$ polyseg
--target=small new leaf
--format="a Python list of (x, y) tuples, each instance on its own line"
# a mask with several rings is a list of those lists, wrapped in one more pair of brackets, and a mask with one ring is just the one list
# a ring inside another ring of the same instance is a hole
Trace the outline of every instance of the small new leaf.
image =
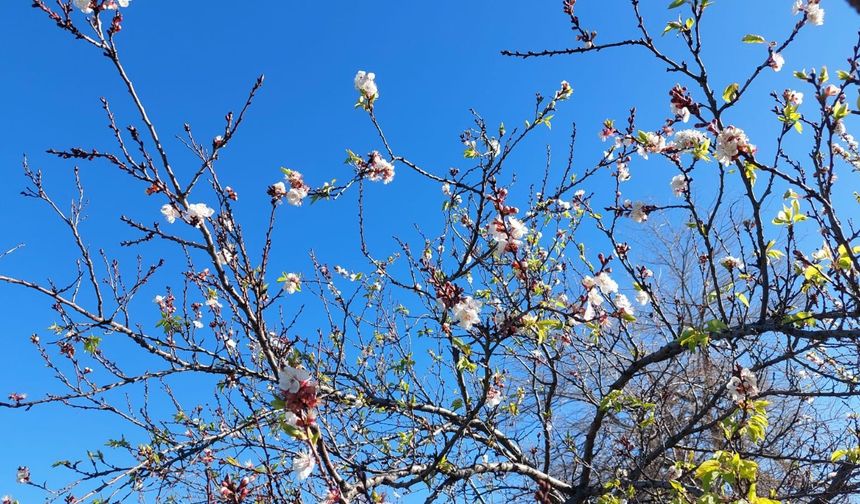
[(726, 87), (722, 95), (723, 100), (727, 103), (731, 103), (731, 102), (735, 101), (738, 95), (739, 85), (738, 83), (732, 83)]
[(763, 43), (767, 40), (765, 38), (759, 35), (755, 34), (747, 34), (742, 38), (742, 42), (750, 44), (758, 44)]

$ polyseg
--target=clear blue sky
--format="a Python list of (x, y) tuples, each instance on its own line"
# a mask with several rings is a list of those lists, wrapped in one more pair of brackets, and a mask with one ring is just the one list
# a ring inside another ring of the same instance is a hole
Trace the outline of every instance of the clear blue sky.
[[(492, 124), (520, 125), (530, 115), (536, 90), (549, 96), (563, 78), (575, 88), (574, 98), (557, 113), (552, 131), (539, 131), (514, 163), (526, 179), (543, 168), (545, 144), (554, 145), (557, 159), (563, 159), (571, 121), (579, 125), (578, 161), (590, 162), (605, 148), (596, 138), (603, 118), (623, 119), (630, 106), (639, 106), (642, 129), (656, 129), (668, 112), (668, 90), (676, 81), (640, 50), (524, 61), (499, 56), (500, 49), (555, 48), (576, 45), (558, 3), (530, 1), (225, 2), (133, 0), (119, 39), (124, 61), (178, 166), (191, 159), (174, 138), (188, 121), (201, 139), (219, 133), (224, 112), (238, 109), (257, 74), (264, 73), (267, 81), (241, 132), (221, 158), (221, 179), (238, 190), (245, 226), (264, 216), (266, 186), (279, 179), (279, 165), (299, 169), (311, 184), (350, 176), (343, 162), (346, 147), (360, 153), (381, 148), (365, 114), (352, 108), (356, 97), (351, 78), (360, 69), (376, 72), (381, 95), (377, 112), (396, 151), (439, 173), (453, 166), (466, 166), (457, 134), (471, 124), (468, 108), (476, 108)], [(26, 0), (7, 2), (0, 23), (6, 42), (0, 46), (0, 81), (4, 118), (0, 123), (0, 231), (0, 250), (25, 242), (26, 247), (0, 262), (0, 273), (67, 282), (72, 276), (72, 243), (43, 206), (17, 196), (24, 184), (20, 159), (27, 154), (33, 167), (44, 169), (48, 187), (55, 187), (66, 202), (71, 163), (45, 155), (46, 148), (76, 146), (106, 150), (113, 145), (98, 98), (108, 97), (121, 126), (136, 120), (109, 62), (88, 46), (59, 31)], [(100, 448), (119, 428), (108, 417), (47, 407), (28, 412), (0, 410), (0, 495), (11, 494), (25, 502), (37, 502), (38, 493), (14, 484), (15, 467), (29, 464), (37, 481), (58, 481), (47, 467), (56, 459), (81, 457), (86, 448)], [(761, 59), (765, 48), (738, 42), (746, 32), (781, 40), (793, 25), (790, 0), (718, 0), (704, 30), (712, 42), (705, 54), (718, 83), (743, 79), (750, 64)], [(357, 249), (354, 194), (338, 202), (285, 210), (281, 221), (284, 245), (277, 252), (276, 269), (308, 271), (307, 251), (313, 247), (324, 261), (353, 268), (364, 267)], [(0, 338), (0, 393), (27, 392), (32, 398), (57, 389), (27, 339), (54, 322), (46, 300), (0, 285)], [(139, 187), (98, 162), (80, 165), (91, 203), (84, 229), (89, 244), (116, 252), (119, 239), (134, 236), (117, 221), (120, 212), (144, 221), (157, 220), (161, 200), (145, 197)], [(372, 186), (368, 194), (370, 239), (378, 254), (396, 250), (390, 236), (396, 232), (418, 243), (412, 224), (434, 225), (441, 202), (438, 187), (420, 181), (401, 167), (392, 186)], [(769, 90), (795, 86), (791, 70), (825, 64), (838, 69), (855, 40), (859, 17), (841, 0), (826, 0), (826, 26), (804, 30), (800, 43), (785, 53), (786, 69), (753, 87), (754, 99), (763, 102)], [(607, 41), (629, 35), (632, 21), (625, 1), (579, 1), (579, 15)], [(659, 165), (633, 162), (629, 193), (643, 199), (668, 196), (668, 176), (649, 176)], [(763, 106), (730, 118), (752, 134), (777, 128)], [(665, 10), (665, 0), (649, 8), (657, 32), (673, 14)], [(137, 252), (151, 258), (162, 253), (162, 245), (146, 245), (140, 251), (118, 251), (127, 264)], [(658, 40), (670, 53), (679, 46), (673, 36)], [(175, 281), (164, 275), (153, 291)]]

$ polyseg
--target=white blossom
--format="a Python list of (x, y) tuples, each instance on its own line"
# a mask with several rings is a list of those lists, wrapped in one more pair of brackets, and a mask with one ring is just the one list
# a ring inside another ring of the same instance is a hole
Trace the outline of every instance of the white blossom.
[(807, 16), (807, 20), (814, 25), (819, 26), (823, 24), (824, 20), (824, 9), (820, 7), (818, 0), (810, 1), (808, 0), (805, 6), (802, 0), (795, 0), (792, 9), (793, 14), (797, 15), (798, 13), (806, 11)]
[(587, 322), (593, 321), (596, 315), (595, 310), (592, 304), (587, 304), (582, 315), (582, 319)]
[(810, 3), (806, 5), (807, 19), (811, 24), (818, 26), (823, 25), (825, 12), (823, 8), (822, 9), (818, 3)]
[(727, 269), (731, 270), (736, 269), (740, 271), (744, 270), (745, 265), (741, 259), (731, 256), (726, 256), (720, 260), (720, 264)]
[(679, 107), (674, 103), (670, 103), (670, 110), (673, 115), (677, 118), (679, 118), (682, 122), (687, 123), (691, 117), (691, 113), (687, 107)]
[(644, 306), (650, 303), (650, 297), (648, 293), (644, 290), (639, 290), (636, 295), (635, 298), (638, 303), (642, 306)]
[(292, 188), (286, 193), (287, 200), (291, 205), (296, 206), (301, 206), (303, 199), (307, 196), (308, 192), (300, 188)]
[(284, 170), (285, 178), (289, 184), (290, 189), (287, 191), (286, 196), (288, 203), (294, 206), (299, 206), (302, 204), (302, 200), (308, 196), (310, 188), (307, 184), (305, 184), (301, 173), (295, 170), (289, 169)]
[(805, 354), (805, 358), (812, 363), (819, 366), (823, 366), (825, 364), (825, 360), (816, 353), (811, 351)]
[(370, 157), (370, 161), (367, 166), (368, 172), (368, 178), (372, 181), (381, 181), (385, 184), (392, 182), (395, 174), (393, 164), (384, 158), (375, 150)]
[(782, 68), (784, 64), (784, 57), (779, 53), (775, 52), (771, 54), (770, 59), (768, 63), (769, 65), (774, 71), (779, 72)]
[(219, 249), (215, 254), (215, 258), (217, 263), (222, 266), (229, 264), (233, 259), (233, 254), (230, 250), (226, 249)]
[(632, 202), (630, 217), (633, 221), (637, 223), (642, 223), (648, 220), (648, 213), (645, 209), (646, 204), (640, 201)]
[(786, 89), (783, 94), (783, 96), (787, 104), (798, 106), (802, 104), (804, 95), (803, 93), (798, 91)]
[(735, 402), (740, 402), (746, 398), (758, 395), (759, 391), (756, 377), (748, 368), (742, 368), (738, 376), (732, 376), (727, 385), (727, 389), (731, 399)]
[(804, 10), (803, 5), (803, 1), (801, 0), (795, 0), (795, 1), (792, 7), (792, 13), (795, 15)]
[(304, 480), (308, 478), (313, 471), (315, 466), (315, 460), (313, 454), (309, 451), (302, 451), (295, 456), (292, 461), (292, 470), (297, 473), (300, 480)]
[(632, 305), (626, 295), (620, 293), (615, 295), (614, 302), (617, 308), (626, 315), (633, 316), (635, 311)]
[(811, 254), (812, 258), (817, 261), (821, 261), (831, 259), (832, 255), (830, 250), (826, 242), (822, 245), (822, 248), (815, 251)]
[(706, 134), (698, 130), (692, 129), (687, 129), (676, 132), (674, 136), (674, 141), (672, 142), (672, 146), (680, 151), (689, 151), (698, 147), (708, 141), (708, 138)]
[(303, 369), (299, 369), (288, 366), (286, 366), (278, 372), (278, 383), (279, 389), (287, 393), (297, 393), (302, 386), (310, 382), (311, 378), (311, 374), (307, 371)]
[(596, 286), (600, 289), (603, 294), (612, 294), (618, 292), (618, 284), (610, 277), (608, 273), (604, 272), (599, 272), (595, 277), (595, 282)]
[(188, 205), (187, 215), (192, 219), (196, 219), (200, 221), (210, 217), (214, 214), (214, 210), (203, 203), (195, 203)]
[(91, 7), (91, 0), (74, 0), (74, 4), (76, 8), (78, 8), (82, 12), (86, 14), (92, 13), (94, 11)]
[(30, 479), (30, 469), (26, 466), (19, 466), (17, 470), (16, 477), (17, 482), (21, 484), (29, 483)]
[(741, 153), (753, 154), (756, 147), (749, 143), (747, 135), (739, 128), (732, 126), (728, 126), (720, 132), (717, 138), (717, 142), (715, 154), (718, 161), (723, 165), (727, 165), (735, 161)]
[(174, 223), (176, 219), (181, 217), (181, 213), (171, 204), (166, 204), (161, 207), (161, 212), (163, 216), (164, 216), (168, 223)]
[(503, 398), (501, 392), (501, 390), (496, 387), (491, 387), (488, 391), (487, 395), (486, 404), (488, 407), (493, 408), (500, 404)]
[(617, 162), (617, 174), (619, 182), (623, 182), (630, 181), (631, 177), (628, 164), (624, 162)]
[(641, 156), (646, 159), (648, 158), (648, 153), (661, 153), (666, 147), (666, 142), (664, 137), (652, 132), (642, 132), (643, 137), (637, 149), (637, 153)]
[(515, 250), (522, 245), (521, 239), (528, 233), (528, 227), (521, 221), (513, 217), (509, 217), (504, 219), (500, 216), (495, 219), (493, 223), (490, 224), (489, 228), (490, 236), (496, 243), (495, 251), (498, 254), (507, 250)]
[(354, 80), (355, 89), (361, 92), (366, 98), (370, 99), (378, 97), (378, 89), (375, 80), (375, 74), (371, 72), (366, 72), (362, 70), (356, 73)]
[(680, 174), (672, 177), (670, 184), (673, 192), (675, 196), (679, 197), (683, 197), (687, 193), (689, 189), (689, 181), (685, 174)]
[(452, 309), (454, 317), (462, 328), (468, 331), (473, 327), (473, 325), (480, 322), (480, 311), (482, 307), (482, 303), (469, 296), (465, 296), (461, 301), (454, 305), (453, 309)]
[(271, 186), (270, 190), (274, 197), (282, 197), (286, 195), (287, 191), (286, 186), (284, 182), (277, 182)]
[(283, 287), (285, 291), (289, 294), (293, 294), (301, 290), (301, 280), (298, 274), (294, 273), (286, 273), (278, 280), (284, 283)]
[(294, 427), (298, 425), (299, 419), (297, 415), (293, 412), (288, 410), (283, 410), (281, 420), (285, 423)]
[(589, 307), (598, 307), (605, 301), (601, 294), (599, 289), (593, 288), (588, 291), (587, 298), (589, 302)]

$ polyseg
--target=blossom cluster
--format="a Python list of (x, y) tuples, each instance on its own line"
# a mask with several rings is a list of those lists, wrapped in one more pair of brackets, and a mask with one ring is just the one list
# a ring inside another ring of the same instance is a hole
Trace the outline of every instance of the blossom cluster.
[(802, 104), (804, 95), (802, 92), (797, 91), (789, 89), (786, 89), (783, 94), (783, 97), (786, 103), (794, 106), (798, 106)]
[(730, 379), (727, 385), (727, 389), (731, 400), (737, 403), (743, 402), (747, 399), (758, 395), (759, 393), (757, 378), (748, 368), (740, 368)]
[(365, 169), (365, 173), (371, 181), (380, 181), (387, 185), (394, 180), (394, 165), (388, 161), (377, 151), (373, 151), (370, 155), (369, 160), (366, 164)]
[(673, 141), (670, 146), (680, 152), (687, 152), (695, 150), (703, 145), (708, 146), (710, 141), (706, 134), (701, 131), (693, 129), (686, 129), (675, 132)]
[(731, 256), (726, 256), (720, 260), (720, 264), (727, 269), (732, 270), (737, 270), (742, 271), (744, 268), (744, 263), (741, 259)]
[(452, 313), (459, 326), (466, 330), (471, 330), (474, 325), (480, 322), (480, 312), (482, 308), (482, 303), (470, 296), (465, 296), (457, 303), (452, 307)]
[[(316, 417), (315, 409), (318, 405), (317, 388), (310, 373), (304, 369), (285, 366), (278, 372), (278, 387), (280, 391), (280, 396), (284, 402), (285, 416), (285, 422), (296, 428), (308, 429), (314, 424)], [(292, 469), (302, 481), (309, 477), (315, 467), (316, 461), (312, 450), (307, 450), (297, 453), (292, 462)]]
[[(593, 276), (585, 276), (582, 281), (582, 285), (586, 290), (586, 300), (584, 308), (580, 314), (580, 318), (586, 322), (599, 321), (603, 326), (611, 322), (602, 308), (605, 299), (611, 299), (616, 309), (616, 314), (622, 317), (633, 317), (635, 313), (634, 307), (626, 295), (618, 292), (619, 286), (607, 271), (602, 271)], [(648, 303), (650, 299), (645, 291), (639, 291), (635, 299), (639, 304), (644, 305)]]
[(489, 225), (489, 234), (495, 245), (494, 249), (496, 254), (500, 255), (505, 252), (516, 252), (522, 245), (522, 240), (528, 232), (528, 227), (519, 220), (513, 217), (507, 217), (497, 216), (495, 220)]
[(19, 484), (25, 484), (29, 483), (31, 478), (30, 469), (26, 466), (19, 466), (16, 473), (16, 479)]
[(649, 213), (655, 208), (641, 201), (636, 201), (632, 202), (626, 199), (624, 206), (629, 213), (629, 217), (636, 223), (642, 223), (647, 221)]
[(528, 233), (529, 229), (523, 222), (512, 216), (519, 212), (518, 208), (506, 204), (505, 201), (509, 192), (505, 189), (499, 189), (492, 199), (495, 207), (498, 213), (497, 217), (489, 224), (488, 229), (489, 237), (494, 244), (494, 253), (499, 256), (506, 252), (517, 252), (523, 244), (522, 240)]
[(293, 294), (297, 292), (301, 291), (301, 279), (299, 275), (295, 273), (285, 273), (277, 280), (283, 283), (283, 289), (289, 294)]
[(670, 185), (675, 196), (679, 197), (683, 197), (689, 190), (689, 181), (688, 177), (684, 174), (680, 174), (673, 177), (670, 182)]
[(500, 373), (494, 373), (492, 380), (487, 392), (486, 404), (489, 408), (493, 408), (499, 405), (505, 397), (503, 397), (504, 381), (504, 375)]
[(376, 76), (374, 73), (361, 70), (356, 73), (354, 80), (354, 85), (356, 90), (359, 91), (360, 95), (356, 106), (361, 107), (368, 111), (372, 109), (374, 103), (379, 96), (377, 85), (375, 81)]
[(203, 203), (188, 204), (186, 211), (182, 211), (172, 204), (166, 204), (161, 207), (161, 212), (169, 224), (174, 223), (177, 219), (181, 219), (190, 224), (196, 227), (200, 227), (204, 221), (214, 215), (214, 210)]
[(319, 400), (317, 396), (317, 389), (311, 375), (307, 370), (286, 366), (278, 372), (278, 386), (285, 404), (285, 409), (298, 417), (298, 418), (306, 421), (313, 418), (313, 414), (312, 410), (319, 404)]
[(818, 26), (823, 25), (825, 12), (824, 10), (820, 5), (820, 0), (808, 0), (806, 4), (804, 4), (803, 0), (796, 0), (792, 9), (795, 15), (801, 12), (805, 12), (807, 21), (812, 24)]
[(698, 105), (689, 96), (686, 89), (678, 84), (670, 91), (670, 111), (675, 117), (685, 123), (687, 123), (691, 117), (691, 113), (699, 113)]
[(281, 168), (287, 183), (279, 182), (270, 187), (269, 193), (273, 198), (278, 199), (284, 196), (290, 205), (297, 206), (301, 206), (303, 201), (309, 195), (310, 187), (304, 182), (302, 173), (295, 170)]
[(741, 154), (752, 155), (756, 152), (756, 147), (749, 142), (749, 139), (743, 130), (734, 126), (728, 126), (718, 133), (715, 154), (717, 159), (721, 164), (726, 165), (730, 164), (739, 158)]
[(115, 10), (119, 8), (127, 8), (132, 0), (107, 0), (103, 1), (99, 0), (74, 0), (75, 7), (85, 14), (92, 13), (96, 7), (100, 10)]

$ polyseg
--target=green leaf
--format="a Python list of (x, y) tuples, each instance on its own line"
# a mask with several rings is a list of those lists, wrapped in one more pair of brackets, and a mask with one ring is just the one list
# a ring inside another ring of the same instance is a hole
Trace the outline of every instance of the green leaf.
[(723, 100), (727, 103), (731, 103), (737, 98), (739, 87), (739, 83), (732, 83), (726, 87), (722, 95)]
[(756, 34), (747, 34), (742, 38), (742, 42), (750, 44), (756, 44), (763, 43), (766, 41), (764, 37)]
[(297, 427), (286, 423), (282, 423), (282, 427), (285, 433), (293, 438), (298, 439), (305, 439), (306, 437), (305, 433)]
[(684, 26), (681, 22), (679, 17), (679, 21), (672, 21), (668, 22), (662, 33), (664, 35), (674, 30), (680, 31)]
[(848, 454), (848, 450), (842, 449), (833, 452), (831, 456), (831, 462), (835, 462), (843, 458)]
[(695, 475), (696, 479), (701, 479), (713, 472), (720, 469), (720, 462), (717, 460), (711, 459), (702, 463), (696, 470)]
[(849, 114), (848, 106), (843, 103), (838, 102), (833, 105), (832, 110), (832, 114), (835, 121), (838, 121), (848, 116)]
[(85, 352), (90, 353), (88, 354), (94, 355), (98, 352), (98, 348), (101, 342), (101, 338), (96, 336), (90, 336), (84, 339), (84, 348)]
[(755, 185), (757, 178), (757, 174), (756, 172), (758, 168), (754, 164), (749, 162), (744, 162), (744, 173), (749, 180), (751, 187)]
[(679, 7), (683, 5), (688, 1), (686, 0), (673, 0), (668, 7), (668, 9), (673, 9)]

